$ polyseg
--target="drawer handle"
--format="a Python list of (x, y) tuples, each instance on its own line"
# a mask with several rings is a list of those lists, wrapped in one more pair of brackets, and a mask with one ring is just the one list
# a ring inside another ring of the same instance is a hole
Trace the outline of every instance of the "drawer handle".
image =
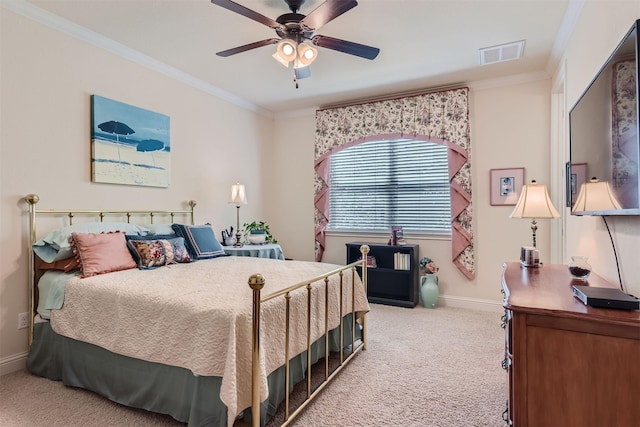
[(511, 362), (510, 360), (506, 355), (505, 358), (502, 360), (501, 365), (504, 370), (508, 370), (508, 369), (511, 364)]
[(501, 327), (503, 329), (505, 329), (507, 324), (507, 315), (506, 313), (502, 316), (501, 317), (501, 322), (502, 320)]

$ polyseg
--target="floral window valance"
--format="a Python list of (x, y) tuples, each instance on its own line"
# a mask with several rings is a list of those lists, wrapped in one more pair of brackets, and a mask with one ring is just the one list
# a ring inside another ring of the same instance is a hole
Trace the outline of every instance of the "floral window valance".
[(449, 176), (451, 189), (452, 247), (452, 261), (464, 275), (473, 280), (475, 274), (472, 223), (470, 144), (468, 110), (468, 87), (405, 97), (320, 110), (316, 112), (315, 161), (315, 224), (316, 260), (322, 260), (325, 243), (325, 231), (328, 221), (328, 162), (331, 154), (344, 148), (367, 141), (382, 138), (411, 137), (441, 143), (448, 147)]

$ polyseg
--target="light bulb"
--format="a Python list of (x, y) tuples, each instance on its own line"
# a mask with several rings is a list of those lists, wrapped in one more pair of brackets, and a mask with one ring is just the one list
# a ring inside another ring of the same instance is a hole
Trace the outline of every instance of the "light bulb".
[(292, 45), (288, 43), (285, 43), (282, 50), (285, 55), (290, 55), (293, 53), (294, 49)]

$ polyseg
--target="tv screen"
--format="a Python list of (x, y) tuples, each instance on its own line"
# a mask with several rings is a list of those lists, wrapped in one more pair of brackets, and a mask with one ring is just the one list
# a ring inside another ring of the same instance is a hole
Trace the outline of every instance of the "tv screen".
[(573, 207), (582, 184), (594, 177), (601, 181), (607, 181), (621, 208), (602, 211), (574, 212), (580, 215), (640, 215), (640, 133), (638, 129), (639, 117), (638, 48), (638, 28), (640, 20), (637, 20), (625, 37), (576, 103), (569, 113), (570, 161), (567, 170), (567, 204)]

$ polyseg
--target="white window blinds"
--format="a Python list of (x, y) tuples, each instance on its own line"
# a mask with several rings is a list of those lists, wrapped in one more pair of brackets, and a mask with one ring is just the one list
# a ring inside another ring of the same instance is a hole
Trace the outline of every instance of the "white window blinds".
[(330, 214), (328, 230), (337, 231), (354, 231), (389, 232), (393, 225), (402, 226), (405, 233), (420, 234), (451, 234), (450, 196), (448, 174), (447, 147), (431, 142), (406, 139), (366, 142), (340, 151), (332, 155), (330, 161)]

